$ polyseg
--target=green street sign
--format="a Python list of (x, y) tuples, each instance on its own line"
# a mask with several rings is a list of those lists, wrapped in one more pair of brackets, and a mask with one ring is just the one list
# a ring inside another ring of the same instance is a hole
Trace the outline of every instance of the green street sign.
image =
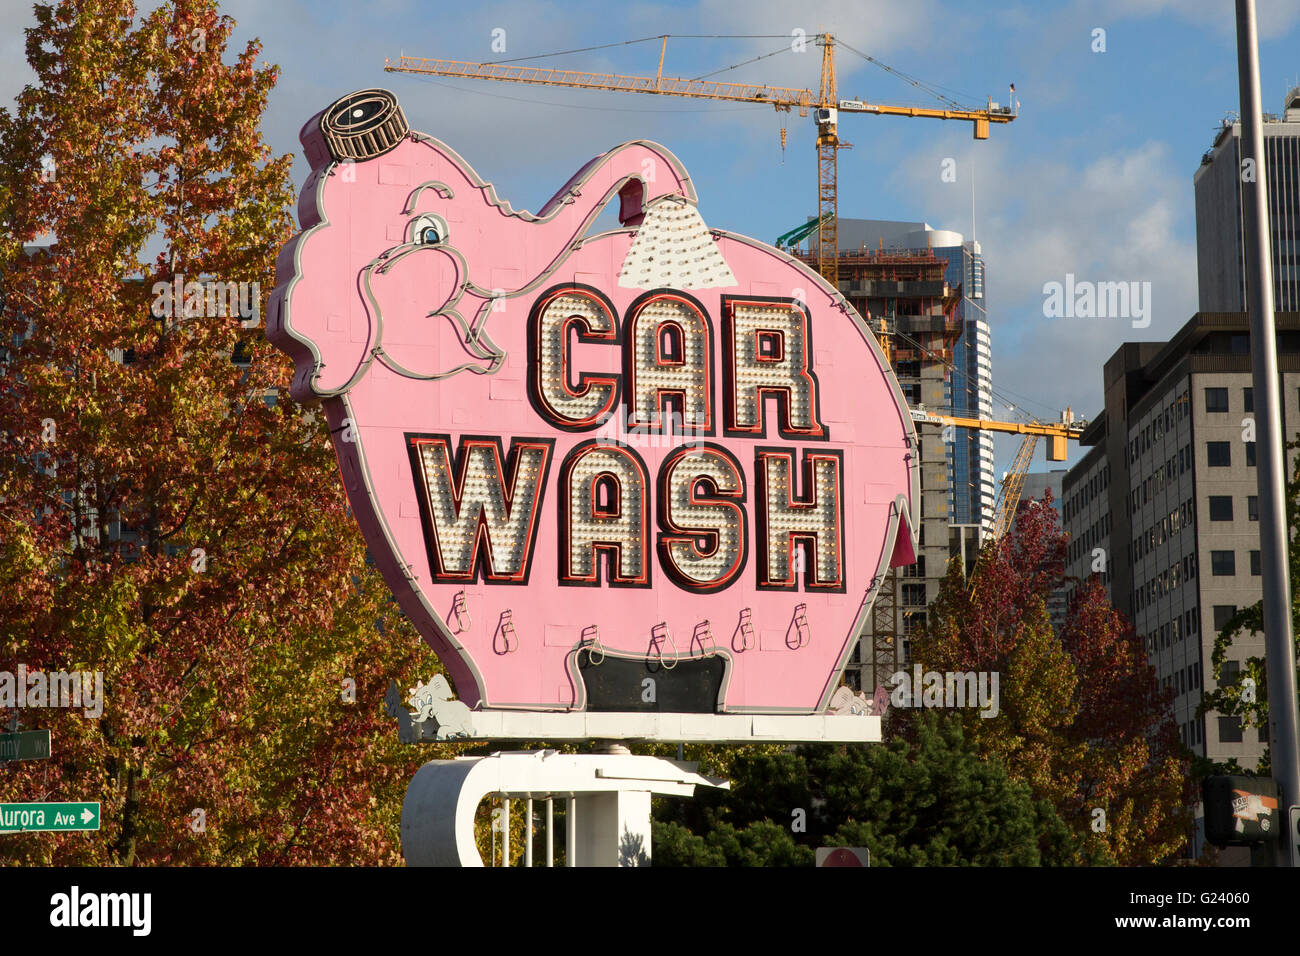
[(0, 803), (0, 833), (35, 831), (83, 831), (100, 829), (100, 802), (65, 802), (61, 803)]
[(48, 759), (51, 754), (51, 739), (49, 730), (39, 730), (0, 734), (0, 763), (12, 761)]

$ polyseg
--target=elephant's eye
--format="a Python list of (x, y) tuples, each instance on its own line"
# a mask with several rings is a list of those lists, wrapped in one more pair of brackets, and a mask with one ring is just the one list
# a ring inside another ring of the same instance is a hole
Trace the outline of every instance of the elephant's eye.
[(413, 244), (434, 245), (444, 242), (447, 238), (448, 229), (445, 222), (441, 217), (430, 214), (423, 214), (412, 220), (409, 229), (409, 239)]

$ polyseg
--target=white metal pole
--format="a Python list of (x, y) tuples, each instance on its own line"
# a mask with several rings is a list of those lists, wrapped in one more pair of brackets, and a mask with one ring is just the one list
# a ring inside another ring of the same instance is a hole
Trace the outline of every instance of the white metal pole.
[(553, 867), (554, 863), (553, 838), (553, 826), (554, 822), (553, 809), (553, 798), (549, 796), (546, 800), (546, 865), (548, 868)]
[(576, 819), (577, 811), (576, 807), (577, 803), (576, 797), (571, 795), (566, 798), (566, 819), (565, 823), (566, 837), (566, 867), (573, 867), (577, 865), (577, 836)]
[(502, 865), (508, 867), (510, 864), (510, 810), (511, 800), (506, 796), (503, 800), (504, 813), (503, 811), (503, 838)]
[(524, 867), (533, 867), (533, 800), (530, 795), (526, 800), (525, 843)]
[[(1246, 178), (1244, 166), (1239, 171), (1248, 228), (1244, 232), (1255, 410), (1257, 417), (1257, 476), (1259, 496), (1265, 654), (1270, 712), (1269, 738), (1272, 773), (1281, 790), (1284, 819), (1290, 806), (1300, 804), (1300, 746), (1297, 727), (1297, 698), (1288, 548), (1289, 543), (1284, 488), (1285, 449), (1282, 442), (1266, 168), (1261, 108), (1255, 0), (1236, 0), (1242, 160), (1253, 159), (1253, 176)], [(1291, 865), (1291, 843), (1297, 838), (1283, 825), (1277, 848), (1279, 865)]]

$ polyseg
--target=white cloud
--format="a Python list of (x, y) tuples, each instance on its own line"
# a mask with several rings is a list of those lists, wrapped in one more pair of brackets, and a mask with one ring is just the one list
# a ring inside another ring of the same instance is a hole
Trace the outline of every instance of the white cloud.
[[(1233, 37), (1236, 31), (1235, 5), (1224, 0), (1110, 0), (1099, 8), (1093, 2), (1085, 5), (1094, 12), (1094, 18), (1134, 19), (1170, 15)], [(1300, 6), (1293, 0), (1260, 0), (1257, 4), (1257, 27), (1260, 40), (1266, 40), (1287, 34), (1300, 20)]]
[[(962, 175), (957, 185), (941, 183), (930, 151), (901, 166), (896, 185), (914, 195), (916, 207), (932, 225), (969, 224), (969, 162), (977, 162), (978, 206), (990, 212), (977, 214), (978, 236), (987, 262), (987, 293), (992, 334), (994, 383), (996, 389), (1037, 400), (1023, 409), (1040, 417), (1069, 405), (1078, 415), (1094, 415), (1102, 408), (1102, 365), (1124, 341), (1166, 339), (1193, 315), (1197, 306), (1195, 244), (1188, 236), (1192, 212), (1191, 177), (1163, 143), (1150, 141), (1080, 161), (1077, 145), (1064, 143), (1048, 157), (1026, 155), (1003, 142), (989, 141), (974, 151), (953, 141), (933, 154), (957, 156)], [(1046, 318), (1043, 314), (1043, 283), (1064, 281), (1068, 272), (1078, 280), (1151, 282), (1153, 309), (1150, 327), (1137, 329), (1130, 320), (1114, 318)], [(1013, 448), (1005, 442), (999, 446), (999, 465), (1008, 464)]]

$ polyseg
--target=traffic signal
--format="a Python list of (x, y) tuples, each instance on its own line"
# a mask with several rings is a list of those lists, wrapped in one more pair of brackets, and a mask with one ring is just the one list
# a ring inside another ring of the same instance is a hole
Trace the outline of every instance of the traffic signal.
[(1222, 775), (1205, 778), (1202, 789), (1207, 840), (1218, 846), (1248, 846), (1277, 840), (1283, 822), (1280, 812), (1280, 790), (1274, 778)]

